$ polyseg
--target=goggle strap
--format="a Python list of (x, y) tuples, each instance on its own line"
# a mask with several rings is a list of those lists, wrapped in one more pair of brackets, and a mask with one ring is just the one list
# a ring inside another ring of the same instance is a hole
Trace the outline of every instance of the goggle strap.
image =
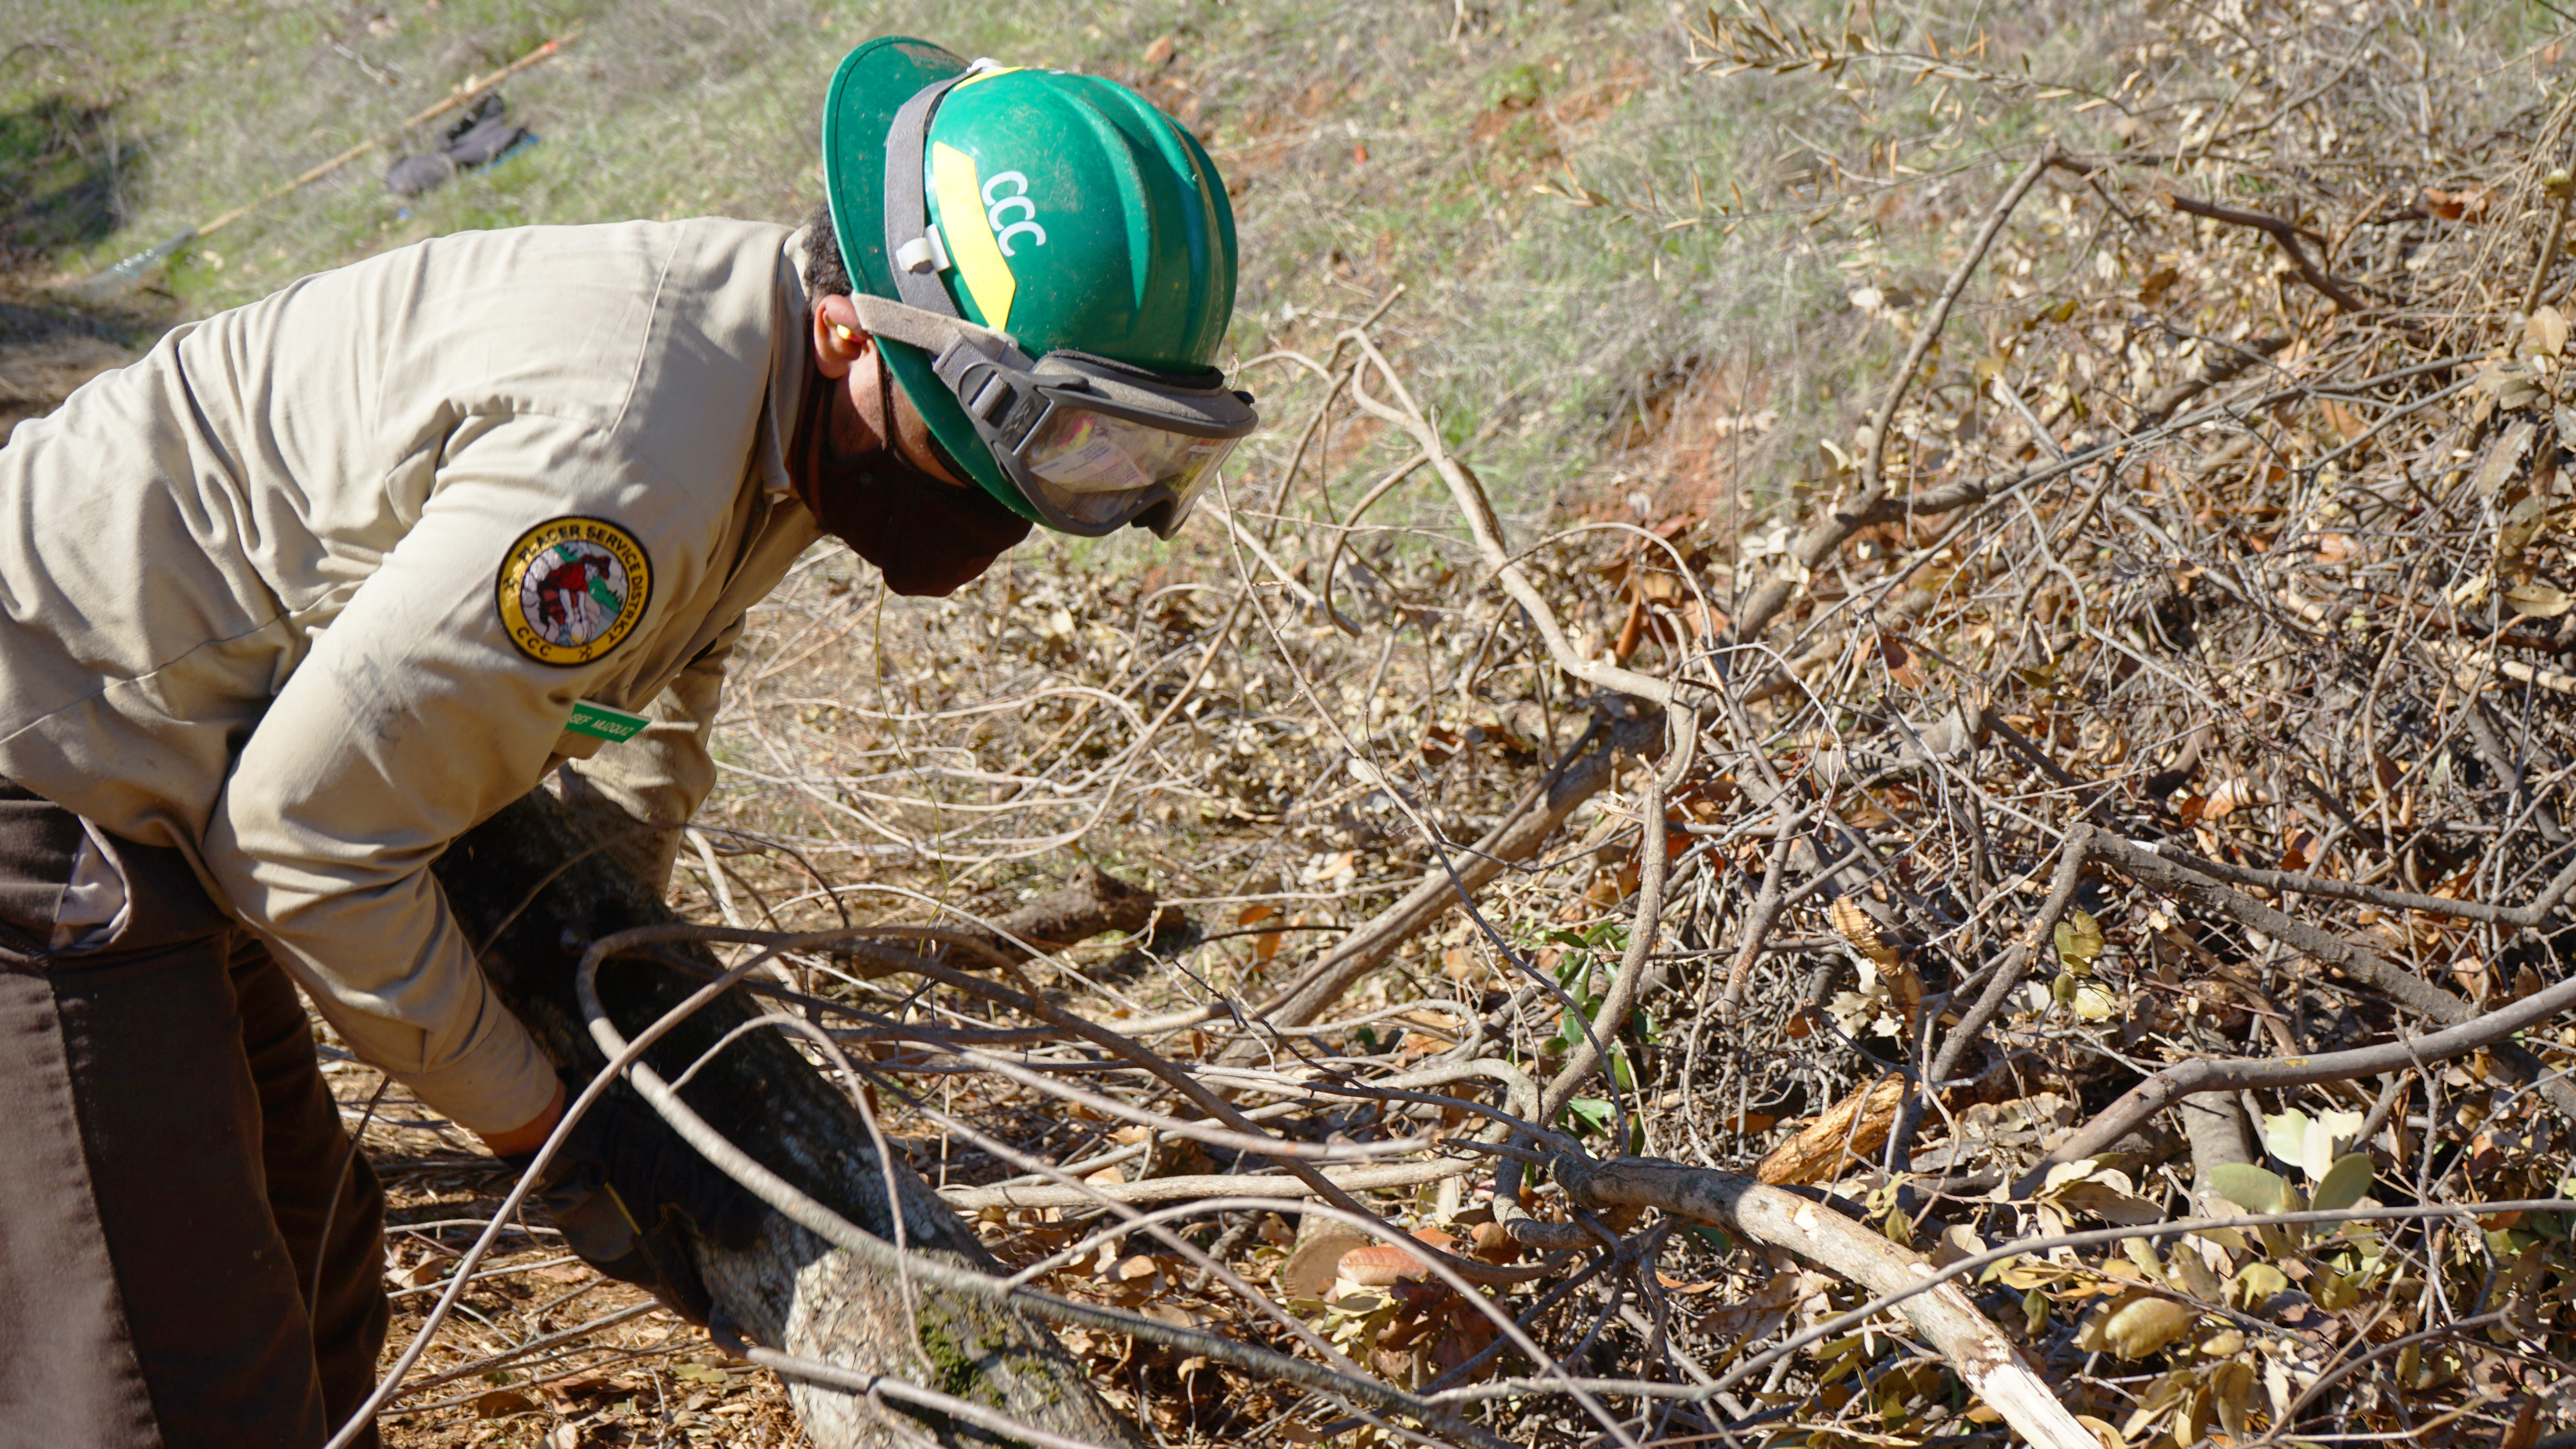
[(1029, 365), (1011, 335), (986, 328), (955, 315), (944, 315), (871, 293), (851, 296), (861, 324), (867, 332), (917, 347), (939, 359), (953, 346), (961, 345), (983, 356)]

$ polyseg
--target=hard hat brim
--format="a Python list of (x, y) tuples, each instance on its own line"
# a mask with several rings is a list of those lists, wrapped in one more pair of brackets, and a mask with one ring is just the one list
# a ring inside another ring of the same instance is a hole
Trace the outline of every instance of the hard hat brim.
[[(900, 297), (883, 239), (886, 135), (897, 111), (925, 86), (965, 71), (967, 62), (929, 41), (890, 35), (866, 42), (844, 57), (827, 92), (822, 125), (822, 151), (826, 191), (843, 260), (854, 285), (886, 299)], [(890, 371), (945, 453), (970, 475), (968, 480), (1031, 522), (1044, 522), (995, 461), (951, 392), (938, 380), (926, 355), (914, 345), (878, 338)]]

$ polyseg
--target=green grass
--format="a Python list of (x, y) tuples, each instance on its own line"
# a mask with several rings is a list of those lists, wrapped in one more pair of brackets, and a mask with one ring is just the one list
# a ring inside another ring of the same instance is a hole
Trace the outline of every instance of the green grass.
[[(406, 205), (382, 190), (383, 149), (245, 219), (175, 258), (162, 282), (178, 315), (197, 315), (250, 300), (302, 274), (455, 229), (713, 213), (796, 221), (817, 197), (814, 117), (830, 67), (856, 41), (891, 30), (925, 34), (961, 52), (1095, 71), (1137, 84), (1202, 134), (1235, 190), (1245, 254), (1234, 350), (1328, 352), (1335, 332), (1405, 286), (1379, 331), (1454, 446), (1469, 450), (1508, 511), (1537, 519), (1569, 489), (1655, 488), (1672, 461), (1640, 449), (1674, 405), (1726, 377), (1742, 411), (1775, 410), (1782, 424), (1728, 464), (1759, 495), (1783, 497), (1820, 455), (1804, 438), (1850, 427), (1858, 379), (1903, 345), (1844, 303), (1857, 284), (1937, 286), (1940, 241), (2002, 181), (1988, 150), (2028, 140), (2054, 109), (2023, 101), (1980, 117), (1938, 117), (1893, 74), (1864, 98), (1818, 77), (1696, 75), (1674, 11), (1603, 0), (1499, 0), (1489, 4), (1075, 3), (1045, 8), (630, 0), (374, 0), (326, 5), (254, 0), (0, 0), (0, 27), (30, 38), (0, 62), (0, 157), (9, 241), (80, 274), (205, 220), (579, 24), (584, 32), (560, 59), (505, 86), (514, 113), (543, 143)], [(1924, 22), (1953, 48), (1978, 31), (2046, 74), (2105, 82), (2077, 11), (1995, 16), (1954, 4)], [(1317, 389), (1292, 369), (1267, 365), (1254, 375), (1278, 428), (1248, 453), (1239, 486), (1261, 503)], [(1890, 141), (1929, 178), (1890, 193), (1852, 185)], [(1365, 438), (1341, 438), (1326, 457), (1338, 491), (1385, 461)], [(1378, 521), (1436, 523), (1447, 501), (1409, 489)], [(1838, 31), (1845, 7), (1805, 0), (1784, 12)], [(1087, 559), (1128, 559), (1140, 544), (1089, 546)], [(1540, 188), (1603, 194), (1612, 204), (1582, 207)], [(1177, 54), (1154, 70), (1142, 58), (1167, 33)], [(424, 148), (435, 126), (392, 140), (395, 150)], [(1882, 35), (1909, 38), (1909, 21), (1879, 20)]]

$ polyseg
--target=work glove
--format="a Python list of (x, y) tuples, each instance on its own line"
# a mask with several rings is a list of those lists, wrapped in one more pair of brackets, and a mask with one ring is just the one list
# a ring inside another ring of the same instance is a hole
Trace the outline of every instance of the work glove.
[[(707, 1322), (712, 1303), (687, 1244), (693, 1234), (737, 1251), (749, 1247), (767, 1207), (701, 1156), (646, 1104), (626, 1091), (605, 1093), (575, 1124), (531, 1192), (574, 1252), (603, 1275), (647, 1289), (668, 1308), (699, 1325)], [(534, 1159), (534, 1153), (502, 1159), (522, 1173)]]
[(401, 197), (415, 197), (450, 180), (463, 169), (488, 164), (520, 144), (534, 140), (532, 132), (508, 122), (505, 101), (496, 93), (484, 97), (473, 109), (449, 128), (438, 151), (401, 158), (390, 165), (383, 179), (387, 188)]

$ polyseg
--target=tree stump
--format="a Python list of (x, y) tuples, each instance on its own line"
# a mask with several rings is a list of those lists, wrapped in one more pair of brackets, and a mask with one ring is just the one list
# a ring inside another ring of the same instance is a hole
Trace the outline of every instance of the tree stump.
[[(1099, 1398), (1083, 1368), (1043, 1325), (989, 1303), (889, 1279), (781, 1216), (770, 1214), (751, 1248), (737, 1254), (705, 1241), (693, 1245), (703, 1277), (722, 1313), (755, 1341), (854, 1372), (903, 1378), (1071, 1438), (1112, 1446), (1139, 1446), (1137, 1431)], [(434, 868), (497, 993), (557, 1063), (589, 1075), (605, 1064), (584, 1026), (575, 993), (575, 971), (589, 942), (622, 930), (676, 920), (660, 899), (604, 847), (609, 843), (542, 789), (503, 810), (456, 842)], [(974, 1234), (904, 1161), (880, 1158), (855, 1104), (775, 1031), (753, 1031), (725, 1046), (681, 1092), (688, 1104), (755, 1159), (874, 1235), (920, 1252), (989, 1273), (997, 1268)], [(614, 958), (599, 969), (601, 1003), (620, 1032), (632, 1038), (721, 968), (703, 944), (654, 947), (659, 959)], [(841, 1391), (791, 1382), (790, 1391), (811, 1442), (825, 1449), (900, 1443), (871, 1403)], [(667, 1080), (676, 1080), (727, 1031), (760, 1013), (752, 997), (738, 989), (711, 1003), (658, 1042), (644, 1058)], [(994, 1435), (935, 1416), (906, 1419), (906, 1428), (944, 1445), (994, 1444)]]

